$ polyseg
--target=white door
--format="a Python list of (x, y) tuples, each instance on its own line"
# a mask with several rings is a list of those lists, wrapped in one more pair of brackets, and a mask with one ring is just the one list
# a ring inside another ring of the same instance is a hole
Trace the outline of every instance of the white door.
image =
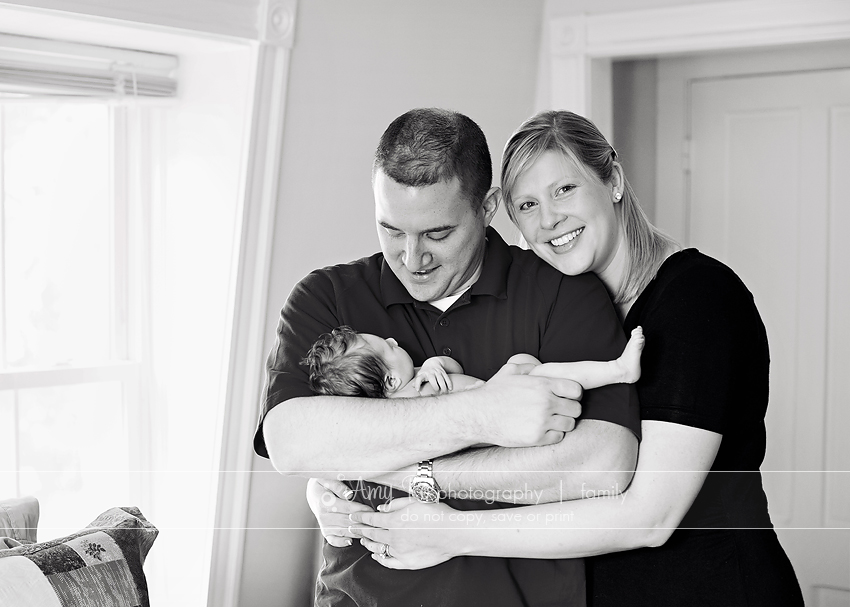
[(689, 203), (685, 208), (686, 243), (729, 264), (752, 290), (768, 331), (771, 351), (770, 403), (767, 420), (768, 449), (763, 469), (772, 520), (797, 572), (808, 605), (825, 607), (850, 606), (850, 291), (850, 70), (833, 70), (692, 80), (690, 88), (690, 172)]

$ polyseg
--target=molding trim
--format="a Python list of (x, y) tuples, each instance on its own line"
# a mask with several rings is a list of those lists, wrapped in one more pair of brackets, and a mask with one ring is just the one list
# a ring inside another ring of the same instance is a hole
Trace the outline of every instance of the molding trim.
[(281, 44), (260, 44), (257, 50), (257, 68), (255, 78), (255, 101), (248, 154), (231, 347), (223, 425), (216, 513), (208, 596), (208, 607), (230, 607), (239, 603), (253, 456), (253, 435), (258, 416), (262, 389), (265, 351), (267, 296), (271, 263), (274, 220), (278, 190), (279, 169), (283, 143), (284, 113), (290, 56), (290, 51)]
[(280, 46), (291, 49), (294, 42), (295, 23), (297, 8), (297, 0), (262, 0), (258, 12), (260, 40), (268, 44)]
[(576, 15), (546, 19), (544, 26), (549, 32), (549, 60), (550, 108), (566, 108), (588, 116), (594, 106), (590, 84), (594, 78), (592, 58), (619, 58), (732, 49), (749, 49), (768, 46), (850, 39), (850, 4), (845, 0), (745, 0), (738, 2), (716, 2), (687, 6), (586, 15)]

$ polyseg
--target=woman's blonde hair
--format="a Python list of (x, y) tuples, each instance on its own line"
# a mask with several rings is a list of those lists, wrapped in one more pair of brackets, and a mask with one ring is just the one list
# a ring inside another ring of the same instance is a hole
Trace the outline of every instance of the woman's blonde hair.
[[(586, 177), (593, 177), (606, 184), (610, 183), (617, 154), (594, 124), (585, 118), (569, 111), (544, 111), (530, 118), (517, 129), (506, 145), (502, 158), (501, 183), (506, 210), (516, 224), (511, 195), (518, 178), (546, 151), (556, 151), (565, 154)], [(627, 261), (624, 279), (615, 293), (610, 293), (615, 304), (627, 302), (637, 297), (655, 276), (669, 248), (677, 246), (671, 238), (653, 226), (644, 213), (632, 188), (623, 174), (623, 198), (615, 206), (616, 215), (625, 235), (627, 246)]]

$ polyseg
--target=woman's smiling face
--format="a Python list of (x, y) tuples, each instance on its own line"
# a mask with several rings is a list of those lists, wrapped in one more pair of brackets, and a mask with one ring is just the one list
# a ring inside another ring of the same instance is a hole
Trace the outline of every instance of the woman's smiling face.
[(580, 170), (571, 159), (559, 152), (550, 150), (543, 153), (517, 178), (510, 196), (514, 221), (525, 239), (535, 253), (564, 274), (577, 275), (589, 271), (601, 276), (621, 266), (625, 260), (625, 245), (621, 238), (614, 206), (616, 193), (622, 191), (622, 179), (618, 164), (610, 184), (603, 183), (589, 170)]

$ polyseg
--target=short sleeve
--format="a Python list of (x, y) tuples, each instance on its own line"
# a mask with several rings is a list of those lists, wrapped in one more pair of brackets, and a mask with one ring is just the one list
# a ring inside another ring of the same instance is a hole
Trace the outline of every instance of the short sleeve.
[(263, 398), (263, 405), (254, 439), (255, 453), (268, 458), (263, 432), (263, 421), (270, 410), (282, 402), (294, 398), (314, 395), (309, 386), (307, 369), (300, 364), (315, 341), (322, 334), (330, 331), (340, 325), (336, 314), (333, 283), (324, 273), (317, 271), (307, 276), (294, 288), (281, 312), (277, 328), (275, 343), (268, 356), (266, 367), (267, 375)]
[(653, 299), (634, 324), (642, 325), (647, 340), (641, 361), (642, 374), (638, 387), (642, 419), (677, 423), (720, 433), (724, 432), (739, 380), (736, 374), (737, 358), (751, 346), (745, 342), (752, 331), (747, 327), (745, 311), (753, 307), (751, 295), (736, 276), (724, 266), (702, 268), (682, 274), (665, 286)]
[[(540, 359), (544, 362), (569, 362), (586, 360), (603, 361), (614, 360), (621, 355), (627, 341), (614, 307), (601, 281), (594, 274), (585, 274), (576, 277), (562, 276), (559, 292), (541, 344)], [(629, 428), (640, 440), (640, 414), (637, 394), (634, 386), (625, 384), (614, 384), (587, 391), (582, 398), (582, 410), (581, 419), (592, 419), (614, 423)]]

